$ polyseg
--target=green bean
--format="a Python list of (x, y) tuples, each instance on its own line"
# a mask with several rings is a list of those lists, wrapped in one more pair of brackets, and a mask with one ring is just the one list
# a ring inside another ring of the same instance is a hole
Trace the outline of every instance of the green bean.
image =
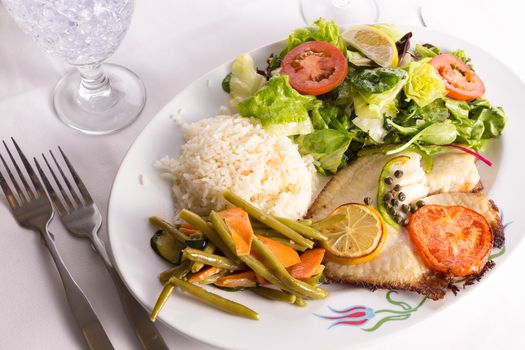
[(327, 240), (327, 237), (317, 230), (311, 227), (296, 221), (290, 219), (279, 217), (274, 218), (306, 237), (316, 240), (323, 241)]
[(230, 253), (236, 254), (236, 248), (228, 228), (222, 217), (215, 211), (211, 211), (209, 216), (210, 220), (218, 235), (227, 248)]
[(262, 287), (256, 287), (249, 289), (252, 291), (256, 294), (265, 298), (272, 300), (284, 302), (292, 304), (296, 303), (295, 302), (297, 297), (295, 295), (291, 294), (278, 290), (270, 288)]
[(153, 225), (160, 229), (169, 233), (178, 241), (181, 243), (185, 244), (187, 237), (181, 232), (173, 225), (166, 221), (158, 217), (154, 216), (153, 216), (149, 218), (149, 222)]
[(235, 261), (239, 261), (235, 253), (228, 248), (218, 235), (214, 228), (198, 215), (185, 209), (179, 213), (180, 218), (184, 220), (188, 223), (197, 228), (227, 257)]
[(305, 219), (297, 221), (304, 225), (308, 226), (312, 226), (313, 222), (313, 220), (311, 219)]
[(228, 313), (244, 317), (251, 319), (258, 320), (259, 316), (256, 312), (243, 305), (210, 292), (200, 287), (174, 277), (169, 279), (169, 283), (177, 286), (198, 298), (205, 303), (211, 306)]
[(154, 322), (167, 301), (173, 292), (174, 288), (175, 287), (171, 284), (166, 284), (163, 288), (150, 315), (150, 320)]
[(265, 245), (255, 236), (252, 242), (252, 248), (262, 262), (264, 264), (268, 267), (269, 271), (286, 286), (301, 296), (314, 299), (322, 299), (328, 297), (328, 291), (314, 287), (306, 283), (292, 277), (284, 267), (278, 260), (270, 249)]
[(187, 247), (183, 250), (183, 254), (185, 255), (187, 259), (196, 262), (204, 263), (203, 264), (225, 269), (231, 271), (238, 271), (246, 268), (245, 267), (244, 264), (237, 263), (225, 257), (195, 249)]
[(186, 261), (180, 265), (165, 271), (160, 274), (159, 278), (161, 282), (164, 286), (162, 290), (150, 315), (150, 320), (155, 321), (158, 315), (173, 292), (175, 287), (170, 283), (166, 283), (170, 278), (174, 276), (180, 279), (186, 276), (190, 269), (190, 262)]
[[(193, 273), (196, 273), (200, 271), (204, 266), (204, 264), (199, 262), (193, 262), (191, 269), (192, 274)], [(215, 251), (215, 245), (211, 242), (209, 240), (206, 246), (203, 250), (204, 252), (209, 253), (214, 253)]]
[[(278, 279), (258, 260), (254, 256), (250, 255), (239, 256), (239, 258), (242, 261), (251, 269), (257, 274), (261, 276), (268, 281), (283, 290), (294, 293), (290, 290)], [(234, 244), (230, 234), (226, 225), (223, 220), (219, 217), (220, 220), (215, 220), (216, 225), (215, 228), (216, 232), (222, 236), (229, 246), (230, 245)]]
[(274, 229), (285, 236), (301, 245), (312, 248), (314, 244), (314, 242), (305, 238), (301, 235), (292, 229), (275, 219), (271, 216), (264, 213), (254, 206), (228, 190), (222, 194), (226, 200), (243, 209), (250, 215), (255, 218), (259, 221)]
[(306, 307), (307, 305), (307, 304), (303, 298), (299, 297), (297, 297), (295, 303), (293, 303), (297, 306), (302, 307)]
[(178, 277), (179, 278), (183, 278), (187, 275), (190, 270), (191, 261), (185, 261), (178, 265), (160, 273), (159, 278), (160, 282), (164, 285), (169, 279), (170, 277), (174, 275)]

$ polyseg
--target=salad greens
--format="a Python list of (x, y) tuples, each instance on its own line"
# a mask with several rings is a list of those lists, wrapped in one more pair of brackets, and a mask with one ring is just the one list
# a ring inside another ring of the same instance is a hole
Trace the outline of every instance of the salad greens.
[(230, 94), (229, 108), (236, 112), (238, 103), (246, 98), (251, 96), (266, 83), (265, 77), (257, 73), (254, 62), (251, 56), (247, 54), (241, 54), (232, 62), (231, 74), (227, 75), (223, 82), (223, 89), (228, 89)]
[(263, 127), (270, 128), (273, 133), (286, 136), (290, 135), (307, 134), (313, 131), (312, 124), (308, 112), (316, 107), (321, 103), (313, 96), (300, 94), (290, 86), (288, 76), (286, 75), (279, 75), (269, 80), (270, 81), (252, 96), (245, 99), (238, 104), (239, 111), (241, 115), (247, 117), (254, 116), (260, 120)]
[[(273, 72), (267, 82), (262, 75), (258, 74), (252, 59), (247, 55), (241, 55), (234, 62), (231, 75), (222, 84), (231, 95), (230, 108), (243, 116), (258, 118), (265, 129), (276, 134), (289, 136), (296, 143), (301, 154), (312, 156), (316, 167), (321, 174), (328, 175), (335, 173), (346, 165), (347, 161), (365, 154), (373, 147), (391, 154), (408, 149), (427, 156), (444, 149), (442, 145), (462, 144), (476, 151), (482, 151), (489, 140), (502, 135), (506, 122), (505, 113), (501, 107), (493, 107), (485, 98), (466, 101), (446, 97), (448, 92), (441, 76), (429, 62), (432, 58), (442, 53), (440, 49), (430, 44), (416, 44), (413, 50), (401, 54), (398, 67), (376, 67), (369, 58), (346, 45), (335, 22), (320, 18), (312, 27), (296, 29), (288, 38), (287, 46), (278, 54), (269, 58), (267, 72)], [(300, 94), (291, 86), (287, 75), (278, 73), (282, 58), (293, 48), (307, 41), (323, 41), (335, 45), (347, 58), (349, 67), (346, 79), (331, 91), (317, 96)], [(409, 46), (411, 32), (403, 35), (391, 26), (379, 25), (375, 27), (391, 37), (404, 52)], [(471, 59), (461, 49), (449, 53), (471, 66)]]
[(438, 74), (432, 65), (428, 64), (430, 60), (429, 58), (425, 58), (418, 61), (414, 61), (409, 63), (407, 68), (408, 72), (408, 79), (404, 88), (404, 92), (408, 101), (413, 100), (421, 107), (424, 107), (438, 98), (442, 98), (446, 96), (447, 92), (445, 85), (442, 79)]

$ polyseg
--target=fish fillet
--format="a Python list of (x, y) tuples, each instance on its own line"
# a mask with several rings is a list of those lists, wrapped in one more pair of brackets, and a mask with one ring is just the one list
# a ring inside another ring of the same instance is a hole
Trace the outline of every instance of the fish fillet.
[[(495, 246), (500, 246), (503, 242), (503, 232), (497, 208), (483, 193), (469, 193), (480, 188), (479, 174), (475, 165), (475, 158), (463, 152), (454, 151), (438, 153), (433, 158), (434, 166), (430, 174), (425, 174), (420, 164), (421, 158), (419, 154), (408, 152), (403, 154), (411, 157), (409, 161), (398, 167), (404, 174), (398, 183), (407, 197), (407, 203), (423, 198), (426, 204), (462, 205), (479, 212), (486, 217), (493, 230), (495, 238)], [(328, 281), (366, 287), (371, 289), (384, 288), (414, 291), (423, 294), (432, 299), (442, 299), (447, 292), (450, 279), (440, 273), (429, 269), (419, 256), (405, 228), (396, 229), (388, 227), (386, 244), (376, 259), (357, 265), (344, 265), (329, 261), (326, 262), (325, 275)], [(306, 215), (315, 219), (324, 217), (341, 205), (354, 202), (362, 202), (365, 197), (372, 197), (374, 204), (377, 193), (377, 182), (384, 164), (393, 157), (380, 154), (373, 154), (356, 160), (333, 177), (317, 198)], [(445, 193), (451, 191), (468, 193)]]

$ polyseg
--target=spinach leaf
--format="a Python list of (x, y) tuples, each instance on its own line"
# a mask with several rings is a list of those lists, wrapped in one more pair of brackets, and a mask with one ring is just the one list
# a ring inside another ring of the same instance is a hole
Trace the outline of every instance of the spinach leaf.
[(387, 68), (376, 68), (374, 69), (357, 69), (350, 77), (350, 83), (352, 87), (361, 92), (369, 94), (374, 93), (382, 93), (393, 88), (408, 75), (403, 69)]

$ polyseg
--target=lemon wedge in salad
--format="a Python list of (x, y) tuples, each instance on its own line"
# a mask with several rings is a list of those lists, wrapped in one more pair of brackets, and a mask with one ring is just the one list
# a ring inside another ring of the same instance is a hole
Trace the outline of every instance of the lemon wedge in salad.
[(396, 67), (398, 63), (398, 52), (395, 43), (391, 37), (379, 29), (372, 26), (363, 25), (361, 26), (353, 26), (344, 32), (342, 34), (343, 40), (380, 66), (385, 67)]
[(326, 255), (327, 259), (346, 265), (352, 264), (360, 264), (371, 260), (377, 257), (383, 246), (386, 239), (387, 228), (379, 212), (375, 209), (369, 206), (361, 204), (352, 203), (341, 206), (336, 209), (326, 218), (314, 224), (314, 227), (327, 237), (327, 240), (321, 242), (322, 246), (326, 249)]

